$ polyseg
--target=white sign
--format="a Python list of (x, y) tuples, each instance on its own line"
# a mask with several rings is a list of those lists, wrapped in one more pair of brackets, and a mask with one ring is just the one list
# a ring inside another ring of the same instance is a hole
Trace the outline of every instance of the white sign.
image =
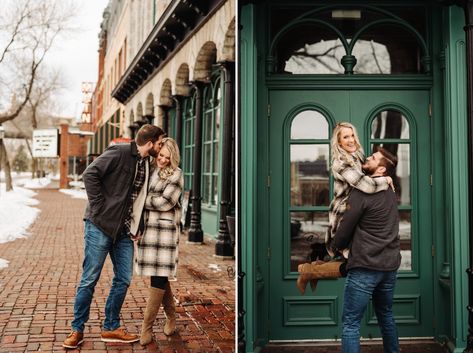
[(33, 130), (33, 141), (32, 145), (34, 158), (45, 158), (43, 157), (49, 158), (58, 156), (58, 129), (44, 129), (40, 130)]

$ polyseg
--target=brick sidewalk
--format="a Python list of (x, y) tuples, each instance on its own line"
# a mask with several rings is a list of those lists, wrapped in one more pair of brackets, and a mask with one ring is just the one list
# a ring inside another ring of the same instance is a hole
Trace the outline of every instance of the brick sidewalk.
[[(70, 323), (73, 317), (73, 304), (76, 286), (80, 278), (83, 253), (83, 223), (81, 218), (86, 200), (74, 199), (55, 190), (38, 190), (39, 207), (41, 212), (29, 231), (29, 237), (0, 245), (0, 257), (10, 262), (8, 267), (0, 270), (0, 352), (63, 352), (62, 342), (70, 331)], [(104, 318), (104, 308), (113, 275), (111, 263), (108, 259), (96, 288), (91, 308), (90, 318), (85, 328), (85, 340), (79, 351), (83, 353), (113, 352), (118, 353), (147, 352), (203, 352), (234, 352), (235, 308), (235, 280), (228, 275), (234, 268), (234, 261), (214, 259), (214, 243), (210, 242), (202, 246), (186, 245), (186, 235), (181, 237), (178, 278), (178, 282), (172, 282), (177, 312), (177, 333), (168, 338), (162, 332), (164, 313), (161, 309), (154, 327), (154, 332), (158, 342), (143, 348), (139, 343), (129, 344), (104, 343), (100, 341), (100, 325)], [(122, 324), (131, 332), (139, 332), (146, 302), (148, 284), (145, 278), (135, 276), (122, 309)], [(214, 271), (208, 264), (216, 264), (221, 271)], [(79, 350), (67, 350), (72, 353)]]

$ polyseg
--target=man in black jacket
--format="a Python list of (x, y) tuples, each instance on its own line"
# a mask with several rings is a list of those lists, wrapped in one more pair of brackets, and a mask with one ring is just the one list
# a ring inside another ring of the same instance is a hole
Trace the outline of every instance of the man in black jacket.
[[(391, 353), (399, 352), (399, 347), (397, 331), (392, 311), (393, 297), (397, 271), (401, 262), (399, 232), (399, 218), (396, 195), (392, 188), (373, 194), (366, 194), (354, 188), (347, 202), (347, 207), (335, 236), (335, 246), (340, 249), (349, 247), (350, 251), (346, 267), (348, 274), (345, 287), (343, 311), (342, 348), (342, 353), (358, 353), (360, 349), (360, 324), (367, 305), (371, 296), (383, 339), (384, 353)], [(379, 148), (377, 152), (368, 158), (363, 167), (365, 172), (375, 178), (388, 175), (395, 179), (396, 158), (385, 149)]]
[(94, 162), (90, 164), (84, 173), (83, 178), (88, 198), (88, 202), (84, 217), (85, 224), (83, 274), (76, 293), (74, 308), (74, 319), (72, 323), (72, 331), (62, 345), (67, 348), (77, 348), (83, 341), (83, 331), (89, 316), (90, 308), (95, 286), (98, 281), (106, 258), (109, 253), (113, 265), (114, 275), (111, 289), (105, 307), (105, 316), (101, 336), (103, 342), (134, 342), (139, 339), (137, 335), (127, 333), (125, 329), (121, 328), (119, 314), (131, 281), (133, 264), (133, 238), (143, 231), (144, 225), (142, 219), (143, 208), (146, 197), (149, 175), (149, 156), (158, 156), (161, 141), (165, 135), (164, 131), (157, 126), (146, 124), (138, 132), (135, 140), (128, 144), (120, 144), (109, 147)]

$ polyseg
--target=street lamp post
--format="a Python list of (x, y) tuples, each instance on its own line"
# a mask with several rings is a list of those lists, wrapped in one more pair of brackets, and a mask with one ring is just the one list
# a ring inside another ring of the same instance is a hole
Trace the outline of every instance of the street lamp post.
[[(3, 141), (5, 134), (5, 129), (0, 123), (0, 145), (3, 145)], [(3, 150), (4, 149), (0, 150), (0, 193), (1, 191), (1, 170), (3, 159)]]

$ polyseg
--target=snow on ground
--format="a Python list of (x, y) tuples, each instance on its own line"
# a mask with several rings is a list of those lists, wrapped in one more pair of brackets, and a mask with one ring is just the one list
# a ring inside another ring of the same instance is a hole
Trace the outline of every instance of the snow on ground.
[(87, 199), (87, 195), (85, 191), (86, 190), (80, 189), (82, 190), (72, 189), (59, 189), (59, 191), (63, 193), (71, 196), (74, 198)]
[(34, 189), (39, 188), (43, 188), (47, 186), (51, 183), (51, 179), (46, 177), (42, 178), (36, 179), (23, 179), (17, 180), (15, 181), (15, 185), (22, 186), (22, 187)]
[[(39, 209), (32, 207), (40, 203), (32, 197), (36, 195), (36, 192), (21, 187), (15, 186), (13, 191), (6, 192), (4, 183), (0, 183), (0, 243), (12, 241), (18, 238), (24, 238), (29, 235), (26, 231), (39, 214)], [(0, 268), (8, 266), (8, 261), (0, 259)]]
[(9, 261), (0, 258), (0, 269), (8, 267), (8, 265)]

